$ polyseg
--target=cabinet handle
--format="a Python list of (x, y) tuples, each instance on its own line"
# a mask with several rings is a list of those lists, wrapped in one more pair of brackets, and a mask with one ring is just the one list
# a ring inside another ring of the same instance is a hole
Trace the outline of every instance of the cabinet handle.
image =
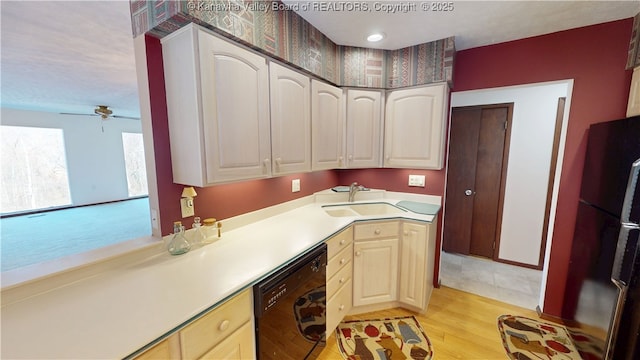
[(346, 262), (346, 258), (345, 260), (344, 258), (340, 260), (340, 264), (342, 265)]
[(344, 305), (340, 305), (339, 307), (339, 311), (343, 311), (345, 307)]
[(343, 284), (341, 283), (344, 283), (345, 279), (344, 277), (340, 279), (339, 282), (339, 283)]
[(220, 331), (224, 331), (228, 329), (230, 322), (229, 320), (225, 320), (221, 322), (218, 328)]
[(353, 161), (353, 155), (349, 154), (351, 155), (348, 155), (348, 161), (351, 162)]
[(265, 167), (269, 167), (268, 166), (270, 162), (270, 159), (269, 158), (265, 158), (263, 161)]
[(361, 254), (361, 251), (356, 251), (355, 255), (358, 256), (362, 255)]
[(377, 235), (379, 235), (381, 232), (381, 230), (379, 229), (375, 229), (374, 233)]
[(343, 159), (344, 161), (343, 156), (339, 156), (339, 165), (342, 165), (343, 163)]
[(280, 167), (282, 159), (278, 157), (278, 158), (275, 159), (276, 166), (279, 167)]
[(344, 245), (346, 241), (347, 240), (343, 239), (340, 241), (340, 245)]

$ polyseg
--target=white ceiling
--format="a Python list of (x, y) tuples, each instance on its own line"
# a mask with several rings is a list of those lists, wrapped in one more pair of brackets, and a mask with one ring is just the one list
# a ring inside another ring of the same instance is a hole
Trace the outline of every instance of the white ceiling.
[[(0, 2), (1, 28), (0, 59), (1, 105), (7, 107), (56, 112), (92, 113), (95, 105), (110, 105), (115, 115), (139, 117), (139, 107), (128, 1), (5, 1)], [(629, 1), (457, 1), (453, 2), (453, 11), (445, 12), (420, 11), (422, 2), (416, 2), (416, 10), (401, 14), (384, 13), (375, 9), (374, 1), (367, 1), (370, 12), (346, 11), (298, 11), (301, 15), (335, 42), (342, 45), (395, 49), (448, 37), (455, 36), (458, 50), (501, 42), (630, 17), (640, 12), (640, 1)], [(364, 38), (372, 30), (385, 31), (387, 38), (375, 46), (368, 44)], [(413, 1), (385, 1), (408, 4)], [(333, 4), (346, 3), (334, 0)], [(289, 5), (294, 0), (285, 0)]]

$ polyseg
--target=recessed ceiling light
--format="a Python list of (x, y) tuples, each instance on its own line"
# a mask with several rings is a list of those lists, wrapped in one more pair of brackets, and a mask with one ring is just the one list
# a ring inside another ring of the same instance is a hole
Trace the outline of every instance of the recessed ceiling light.
[(367, 41), (372, 42), (377, 42), (381, 40), (385, 37), (384, 33), (373, 33), (367, 37)]

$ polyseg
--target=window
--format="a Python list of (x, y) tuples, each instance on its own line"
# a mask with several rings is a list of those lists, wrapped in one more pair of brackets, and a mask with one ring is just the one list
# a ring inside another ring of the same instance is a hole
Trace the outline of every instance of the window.
[(13, 213), (60, 206), (70, 205), (71, 201), (63, 134), (62, 129), (10, 126), (0, 126), (1, 136), (0, 161), (1, 181), (2, 185), (0, 207), (0, 213)]
[(128, 193), (129, 197), (148, 195), (148, 186), (146, 173), (143, 141), (143, 137), (141, 133), (129, 133), (123, 132), (122, 135), (126, 172), (128, 187)]

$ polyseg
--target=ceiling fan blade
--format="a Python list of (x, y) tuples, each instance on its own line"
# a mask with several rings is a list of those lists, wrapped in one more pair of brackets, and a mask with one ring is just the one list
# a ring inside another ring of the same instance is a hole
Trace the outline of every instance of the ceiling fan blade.
[(99, 115), (87, 113), (70, 113), (62, 112), (58, 114), (67, 115), (74, 115), (91, 116), (97, 116)]
[(117, 115), (112, 115), (108, 117), (116, 118), (129, 119), (136, 120), (140, 120), (140, 118), (136, 117), (121, 116)]

